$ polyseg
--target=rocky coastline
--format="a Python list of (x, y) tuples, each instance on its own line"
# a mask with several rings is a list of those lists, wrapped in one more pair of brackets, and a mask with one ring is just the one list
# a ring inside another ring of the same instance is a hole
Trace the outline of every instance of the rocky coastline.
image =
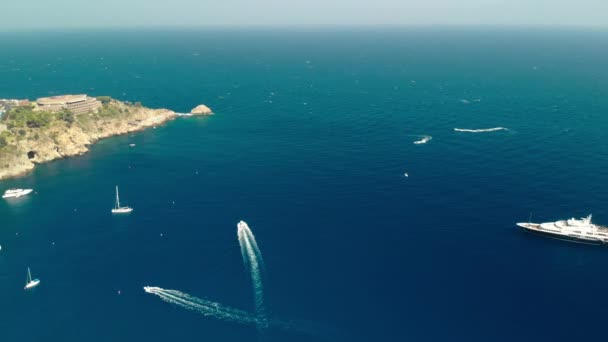
[[(58, 113), (42, 112), (33, 107), (23, 109), (19, 107), (6, 112), (0, 120), (0, 180), (25, 175), (34, 169), (35, 165), (63, 158), (80, 155), (88, 152), (89, 146), (101, 139), (113, 136), (125, 134), (160, 125), (176, 118), (177, 114), (173, 111), (168, 109), (153, 109), (145, 107), (138, 103), (133, 104), (112, 99), (106, 97), (102, 107), (89, 113), (75, 115), (66, 110)], [(212, 114), (211, 110), (203, 104), (193, 109), (192, 115), (208, 115)]]

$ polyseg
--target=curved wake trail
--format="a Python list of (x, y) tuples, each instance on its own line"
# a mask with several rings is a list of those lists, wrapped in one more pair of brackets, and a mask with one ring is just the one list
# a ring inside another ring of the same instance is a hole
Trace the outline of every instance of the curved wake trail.
[(260, 327), (265, 327), (267, 324), (266, 310), (265, 309), (263, 295), (263, 286), (261, 274), (261, 270), (264, 264), (262, 256), (254, 236), (247, 224), (243, 221), (240, 221), (237, 225), (237, 233), (243, 259), (245, 266), (249, 268), (251, 276), (253, 288), (255, 309), (257, 317), (260, 323)]
[(502, 127), (493, 127), (495, 128), (477, 129), (470, 129), (454, 128), (454, 131), (461, 132), (477, 133), (488, 132), (500, 131), (503, 130), (508, 131), (508, 128)]

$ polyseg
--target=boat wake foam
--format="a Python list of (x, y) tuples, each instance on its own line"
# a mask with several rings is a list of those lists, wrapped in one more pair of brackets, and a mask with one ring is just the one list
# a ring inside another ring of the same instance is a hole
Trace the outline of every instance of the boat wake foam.
[(419, 140), (412, 142), (415, 144), (424, 144), (431, 140), (432, 138), (432, 136), (425, 136), (427, 135), (421, 137), (423, 138)]
[(149, 286), (144, 286), (144, 291), (157, 296), (166, 302), (197, 313), (225, 321), (254, 326), (261, 327), (262, 325), (266, 328), (276, 328), (282, 330), (300, 333), (312, 336), (323, 337), (329, 334), (329, 331), (322, 334), (323, 329), (312, 322), (295, 320), (285, 321), (274, 319), (259, 319), (256, 314), (251, 313), (244, 310), (234, 308), (215, 302), (195, 297), (177, 290), (165, 289), (159, 287)]
[(460, 99), (459, 101), (464, 104), (468, 104), (481, 102), (481, 99), (479, 98), (470, 100), (466, 99)]
[(476, 129), (468, 129), (458, 128), (454, 128), (454, 131), (461, 132), (478, 133), (489, 132), (500, 131), (505, 130), (503, 131), (508, 131), (508, 128), (502, 127), (493, 127), (495, 128)]
[(266, 313), (264, 304), (263, 285), (261, 271), (264, 267), (263, 259), (259, 248), (252, 232), (248, 225), (244, 221), (240, 221), (237, 226), (237, 231), (238, 239), (244, 264), (250, 271), (254, 295), (255, 308), (258, 320), (263, 324), (266, 319)]
[(216, 302), (214, 302), (198, 298), (176, 290), (169, 290), (158, 287), (146, 286), (144, 288), (145, 292), (156, 295), (164, 301), (178, 306), (183, 308), (197, 312), (201, 314), (219, 319), (238, 323), (256, 325), (258, 322), (257, 318), (253, 315), (245, 311), (229, 307)]

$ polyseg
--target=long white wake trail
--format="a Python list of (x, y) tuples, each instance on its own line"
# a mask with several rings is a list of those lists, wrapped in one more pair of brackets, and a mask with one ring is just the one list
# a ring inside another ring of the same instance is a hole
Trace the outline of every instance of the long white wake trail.
[(454, 128), (454, 131), (461, 132), (477, 133), (490, 132), (499, 131), (503, 130), (508, 131), (508, 128), (502, 127), (492, 127), (494, 128), (475, 129), (468, 129), (458, 128)]
[(251, 276), (254, 295), (254, 300), (256, 315), (261, 327), (267, 326), (267, 319), (264, 301), (262, 276), (261, 272), (264, 267), (263, 259), (260, 251), (254, 236), (248, 225), (244, 221), (240, 221), (237, 225), (237, 233), (243, 259), (245, 266), (249, 268)]
[(259, 327), (263, 324), (267, 327), (272, 327), (281, 329), (287, 331), (297, 332), (313, 336), (317, 336), (323, 338), (322, 332), (323, 328), (311, 322), (303, 321), (284, 321), (276, 319), (267, 319), (263, 322), (258, 319), (256, 314), (250, 313), (246, 311), (234, 308), (215, 302), (195, 297), (177, 290), (164, 289), (159, 287), (145, 286), (144, 288), (145, 292), (156, 295), (164, 301), (182, 308), (196, 312), (205, 316), (227, 321)]
[(229, 307), (216, 302), (214, 302), (191, 296), (185, 293), (175, 290), (169, 290), (158, 287), (145, 286), (144, 290), (148, 293), (156, 295), (164, 301), (181, 307), (190, 310), (200, 313), (206, 316), (214, 317), (218, 319), (239, 323), (256, 325), (259, 323), (256, 317), (245, 311)]

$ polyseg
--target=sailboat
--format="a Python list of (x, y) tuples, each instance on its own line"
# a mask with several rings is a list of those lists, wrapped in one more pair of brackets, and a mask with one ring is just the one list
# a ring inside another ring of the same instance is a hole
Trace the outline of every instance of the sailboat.
[(26, 284), (24, 288), (26, 290), (33, 288), (39, 285), (40, 281), (39, 279), (32, 279), (30, 269), (28, 266), (28, 271)]
[(129, 213), (133, 211), (133, 208), (131, 208), (127, 206), (122, 207), (120, 206), (119, 197), (118, 186), (116, 186), (116, 198), (115, 207), (111, 210), (113, 214), (118, 214)]

